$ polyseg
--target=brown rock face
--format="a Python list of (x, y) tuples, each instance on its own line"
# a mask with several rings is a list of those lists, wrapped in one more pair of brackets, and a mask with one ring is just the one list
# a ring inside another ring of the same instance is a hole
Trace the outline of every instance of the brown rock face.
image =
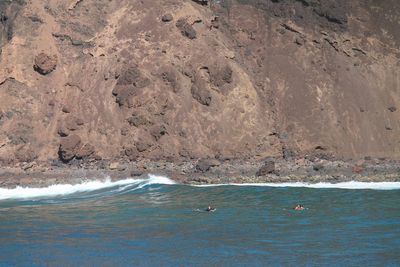
[(368, 1), (356, 0), (262, 0), (194, 1), (172, 0), (132, 1), (84, 0), (70, 9), (65, 0), (46, 1), (32, 0), (28, 1), (0, 1), (0, 48), (0, 163), (12, 164), (24, 159), (16, 153), (22, 146), (31, 149), (39, 162), (51, 161), (59, 157), (66, 162), (72, 159), (97, 157), (112, 161), (146, 159), (173, 159), (182, 160), (204, 158), (237, 159), (259, 161), (272, 156), (291, 160), (306, 156), (310, 159), (359, 158), (369, 157), (374, 158), (400, 159), (399, 125), (400, 87), (399, 73), (400, 65), (400, 2), (393, 0)]
[(50, 73), (54, 70), (56, 69), (57, 63), (57, 55), (48, 55), (44, 53), (39, 53), (35, 58), (34, 69), (39, 73), (43, 75), (46, 75)]

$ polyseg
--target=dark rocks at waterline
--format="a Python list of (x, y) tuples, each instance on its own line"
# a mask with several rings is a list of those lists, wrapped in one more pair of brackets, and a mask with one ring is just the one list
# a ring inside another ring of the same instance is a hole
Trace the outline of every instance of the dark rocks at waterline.
[(130, 174), (131, 177), (135, 177), (142, 176), (144, 173), (144, 171), (140, 169), (135, 169), (131, 171)]

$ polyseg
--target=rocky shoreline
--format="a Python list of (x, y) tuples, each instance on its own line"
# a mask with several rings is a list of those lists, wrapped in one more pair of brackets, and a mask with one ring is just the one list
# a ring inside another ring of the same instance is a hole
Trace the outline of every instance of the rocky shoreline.
[(77, 162), (66, 165), (57, 163), (49, 164), (30, 163), (0, 168), (0, 188), (13, 188), (17, 186), (28, 187), (44, 187), (55, 184), (77, 184), (86, 181), (107, 179), (118, 180), (129, 178), (143, 178), (150, 174), (164, 175), (182, 184), (215, 184), (238, 183), (279, 183), (294, 182), (317, 183), (321, 182), (334, 183), (351, 181), (372, 182), (400, 182), (400, 162), (382, 159), (372, 159), (353, 161), (329, 160), (312, 160), (305, 159), (287, 160), (270, 158), (264, 161), (256, 161), (234, 160), (224, 161), (213, 159), (204, 159), (178, 162), (156, 161), (145, 160), (136, 162), (122, 162), (101, 161), (86, 163)]

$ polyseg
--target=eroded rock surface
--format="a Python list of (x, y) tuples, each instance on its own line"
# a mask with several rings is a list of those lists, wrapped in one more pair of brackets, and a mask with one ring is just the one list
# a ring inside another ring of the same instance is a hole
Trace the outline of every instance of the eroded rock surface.
[[(134, 161), (161, 159), (171, 161), (217, 158), (227, 160), (263, 161), (268, 156), (293, 161), (301, 158), (326, 160), (370, 157), (375, 158), (399, 159), (399, 105), (400, 33), (399, 29), (400, 3), (394, 0), (368, 1), (299, 0), (189, 1), (175, 0), (133, 1), (84, 0), (75, 5), (60, 0), (34, 1), (4, 1), (0, 3), (0, 164), (11, 165), (30, 161), (45, 162), (93, 159)], [(21, 151), (26, 148), (27, 158)]]

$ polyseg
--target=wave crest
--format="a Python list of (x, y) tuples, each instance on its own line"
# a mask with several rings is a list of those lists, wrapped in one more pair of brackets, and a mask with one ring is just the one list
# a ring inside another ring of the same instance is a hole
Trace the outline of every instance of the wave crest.
[(234, 183), (230, 184), (222, 184), (200, 185), (193, 185), (199, 187), (205, 187), (224, 186), (228, 185), (239, 186), (251, 186), (274, 187), (283, 187), (304, 188), (327, 189), (353, 189), (353, 190), (357, 189), (362, 190), (360, 189), (383, 190), (396, 190), (400, 189), (400, 182), (365, 182), (349, 181), (351, 182), (331, 183), (319, 183), (311, 184), (299, 182), (291, 183), (248, 183), (238, 184)]
[(78, 184), (57, 184), (42, 188), (22, 187), (19, 186), (11, 189), (5, 188), (0, 188), (0, 200), (11, 199), (32, 199), (54, 197), (74, 194), (79, 193), (97, 191), (115, 187), (117, 192), (124, 190), (129, 187), (136, 189), (142, 188), (149, 185), (156, 184), (166, 184), (170, 185), (175, 183), (174, 181), (166, 177), (154, 175), (149, 175), (147, 179), (132, 179), (132, 178), (116, 181), (112, 181), (108, 178), (102, 181), (101, 180), (89, 181)]

